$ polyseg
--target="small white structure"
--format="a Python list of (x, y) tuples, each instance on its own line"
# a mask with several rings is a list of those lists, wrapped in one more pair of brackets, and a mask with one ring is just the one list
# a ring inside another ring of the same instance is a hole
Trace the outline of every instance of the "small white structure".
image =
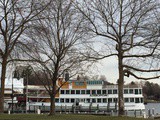
[[(5, 86), (4, 97), (5, 95), (4, 101), (5, 99), (4, 105), (4, 109), (7, 110), (8, 110), (9, 106), (9, 103), (12, 103), (12, 98), (11, 97), (12, 93), (12, 89), (13, 89), (14, 93), (17, 94), (23, 94), (24, 85), (24, 81), (23, 78), (19, 79), (19, 80), (15, 78), (11, 79), (7, 78), (5, 80)], [(17, 97), (13, 97), (13, 103), (17, 103), (18, 101), (17, 102)], [(12, 88), (12, 84), (13, 84), (13, 88)]]
[(23, 93), (24, 86), (24, 82), (23, 78), (20, 78), (19, 80), (15, 78), (11, 79), (6, 78), (5, 81), (5, 89), (12, 89), (12, 79), (13, 81), (13, 90), (18, 92)]

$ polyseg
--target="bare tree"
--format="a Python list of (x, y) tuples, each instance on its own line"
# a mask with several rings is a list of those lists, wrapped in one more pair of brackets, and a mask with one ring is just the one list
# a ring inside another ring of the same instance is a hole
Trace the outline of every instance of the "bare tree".
[(56, 85), (58, 78), (67, 72), (69, 72), (70, 76), (74, 75), (81, 69), (83, 65), (87, 65), (83, 61), (87, 59), (82, 57), (77, 53), (82, 50), (81, 49), (81, 41), (82, 39), (86, 34), (85, 30), (83, 29), (84, 23), (82, 14), (80, 14), (74, 8), (72, 4), (72, 0), (54, 0), (46, 10), (37, 17), (38, 21), (32, 23), (31, 29), (28, 32), (29, 37), (32, 41), (29, 43), (32, 47), (31, 48), (31, 52), (32, 53), (28, 54), (33, 60), (37, 61), (36, 67), (45, 78), (41, 79), (40, 76), (42, 75), (37, 74), (37, 75), (50, 95), (50, 100), (51, 104), (50, 109), (50, 115), (56, 114), (55, 113), (55, 97), (60, 88), (63, 84), (59, 86)]
[(124, 101), (123, 94), (124, 76), (133, 76), (138, 79), (146, 79), (144, 80), (152, 79), (160, 77), (160, 76), (149, 77), (147, 78), (139, 76), (139, 72), (151, 72), (151, 65), (143, 66), (146, 61), (146, 58), (151, 56), (155, 53), (156, 49), (159, 44), (158, 37), (158, 28), (156, 27), (158, 23), (155, 18), (156, 11), (160, 5), (158, 1), (154, 0), (91, 0), (93, 1), (86, 0), (82, 0), (82, 2), (75, 1), (75, 5), (90, 23), (90, 25), (86, 26), (86, 29), (92, 32), (94, 36), (99, 36), (98, 40), (103, 44), (103, 48), (101, 51), (97, 51), (92, 48), (91, 49), (97, 54), (88, 58), (101, 59), (106, 58), (112, 56), (117, 56), (118, 62), (119, 77), (118, 80), (118, 91), (119, 103), (118, 101), (119, 109), (119, 115), (124, 115)]
[(6, 69), (8, 64), (14, 56), (15, 54), (15, 48), (18, 43), (23, 42), (21, 36), (22, 38), (22, 34), (25, 30), (29, 21), (33, 20), (35, 16), (45, 9), (47, 6), (48, 2), (46, 0), (45, 2), (32, 0), (24, 1), (26, 0), (17, 1), (19, 0), (0, 0), (0, 42), (0, 54), (1, 72), (1, 80), (0, 99), (0, 112), (1, 114), (4, 110), (4, 105), (3, 107), (4, 99), (4, 86), (6, 74)]

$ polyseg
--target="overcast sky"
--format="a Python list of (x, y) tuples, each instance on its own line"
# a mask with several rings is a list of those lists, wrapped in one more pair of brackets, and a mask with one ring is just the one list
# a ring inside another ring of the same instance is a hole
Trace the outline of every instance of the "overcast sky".
[[(100, 61), (101, 64), (98, 64), (98, 69), (99, 75), (105, 75), (107, 79), (107, 81), (111, 82), (116, 83), (116, 82), (118, 78), (118, 70), (117, 61), (115, 57), (109, 57), (111, 58), (107, 58)], [(144, 81), (142, 80), (138, 80), (133, 77), (128, 77), (130, 78), (125, 77), (125, 83), (130, 83), (132, 81)], [(156, 79), (154, 80), (150, 80), (148, 81), (152, 82), (160, 84), (160, 79)]]

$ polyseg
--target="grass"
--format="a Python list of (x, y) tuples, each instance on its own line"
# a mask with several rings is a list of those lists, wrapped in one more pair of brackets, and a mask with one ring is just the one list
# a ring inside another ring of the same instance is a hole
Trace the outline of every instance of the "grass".
[(70, 115), (72, 114), (65, 115), (67, 114), (59, 114), (52, 116), (45, 115), (29, 114), (10, 114), (12, 115), (4, 114), (0, 114), (0, 120), (146, 120), (142, 118), (126, 117), (116, 117), (104, 116), (88, 115), (72, 115), (74, 114)]

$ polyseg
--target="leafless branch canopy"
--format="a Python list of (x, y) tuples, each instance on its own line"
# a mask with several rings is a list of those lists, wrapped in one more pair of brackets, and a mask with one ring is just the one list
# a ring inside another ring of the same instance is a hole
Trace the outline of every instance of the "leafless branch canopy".
[[(26, 53), (32, 61), (37, 61), (36, 67), (35, 67), (38, 71), (46, 77), (42, 79), (41, 78), (42, 82), (47, 81), (48, 84), (44, 84), (47, 90), (50, 94), (55, 95), (58, 90), (59, 90), (61, 86), (55, 90), (55, 84), (59, 77), (64, 75), (66, 71), (69, 72), (70, 76), (77, 74), (82, 68), (85, 64), (85, 69), (87, 66), (86, 61), (88, 60), (83, 55), (79, 54), (82, 50), (82, 40), (86, 35), (87, 33), (84, 27), (87, 23), (84, 20), (84, 16), (78, 10), (74, 8), (73, 3), (71, 0), (56, 0), (51, 2), (49, 6), (40, 14), (36, 17), (36, 21), (32, 21), (25, 33), (28, 39), (29, 39), (26, 48), (27, 48), (27, 52)], [(39, 73), (37, 76), (41, 77), (40, 76)]]
[[(85, 18), (90, 24), (87, 26), (85, 26), (87, 30), (101, 37), (96, 39), (96, 41), (101, 41), (104, 46), (106, 50), (105, 52), (92, 50), (95, 53), (90, 55), (86, 55), (95, 60), (106, 58), (114, 55), (121, 59), (124, 68), (128, 68), (133, 66), (133, 64), (129, 64), (135, 62), (135, 64), (140, 60), (144, 58), (152, 58), (156, 52), (160, 44), (159, 39), (160, 32), (159, 27), (160, 26), (159, 21), (158, 14), (160, 3), (154, 0), (144, 0), (138, 1), (134, 0), (130, 1), (126, 0), (118, 0), (120, 1), (112, 0), (94, 0), (91, 2), (87, 0), (83, 0), (83, 2), (76, 1), (74, 5), (85, 17)], [(160, 70), (155, 68), (151, 68), (146, 70), (147, 71), (158, 71)], [(145, 72), (144, 68), (139, 70), (138, 68), (133, 71)]]

